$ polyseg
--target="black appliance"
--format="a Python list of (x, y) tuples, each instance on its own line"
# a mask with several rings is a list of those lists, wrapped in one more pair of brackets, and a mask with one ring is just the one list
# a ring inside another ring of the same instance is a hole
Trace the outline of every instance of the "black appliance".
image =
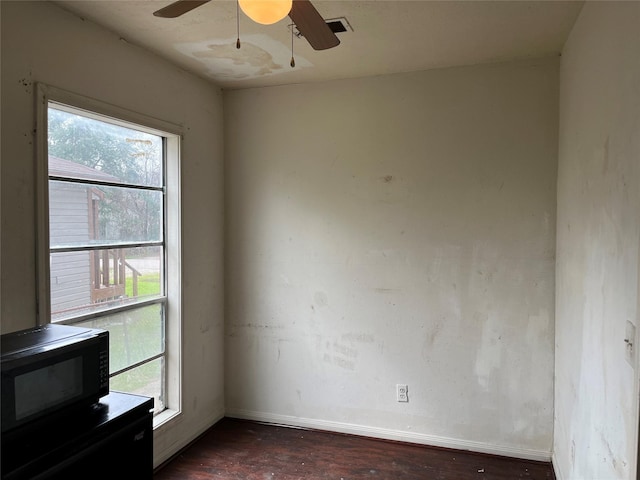
[(152, 480), (153, 476), (153, 398), (117, 392), (111, 392), (94, 405), (61, 415), (55, 415), (45, 423), (37, 422), (34, 429), (27, 425), (2, 435), (1, 480), (64, 480), (75, 479), (108, 480), (119, 479)]
[(153, 480), (153, 398), (117, 392), (109, 392), (109, 342), (108, 331), (59, 325), (47, 325), (0, 336), (2, 426), (0, 449), (0, 472), (2, 480), (65, 480), (71, 478), (90, 478), (94, 480), (104, 480), (118, 478), (134, 478), (138, 480)]
[(1, 396), (1, 431), (4, 433), (18, 427), (52, 415), (64, 409), (75, 409), (80, 406), (94, 404), (109, 391), (109, 339), (107, 331), (62, 325), (50, 324), (7, 334), (0, 336)]

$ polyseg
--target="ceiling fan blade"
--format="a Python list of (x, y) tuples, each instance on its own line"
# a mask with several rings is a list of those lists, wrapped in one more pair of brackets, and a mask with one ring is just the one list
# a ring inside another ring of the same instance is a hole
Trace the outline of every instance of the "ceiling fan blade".
[(161, 9), (154, 12), (153, 15), (158, 17), (167, 18), (175, 18), (184, 14), (210, 1), (211, 0), (179, 0), (166, 6)]
[(296, 26), (299, 31), (307, 40), (312, 47), (316, 50), (322, 50), (331, 48), (339, 45), (340, 41), (328, 25), (309, 0), (293, 0), (292, 8), (289, 14), (289, 16)]

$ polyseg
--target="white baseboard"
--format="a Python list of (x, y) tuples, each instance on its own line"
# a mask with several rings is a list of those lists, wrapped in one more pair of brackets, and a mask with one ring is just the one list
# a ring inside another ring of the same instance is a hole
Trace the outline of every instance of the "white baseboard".
[(552, 464), (556, 479), (557, 480), (563, 480), (564, 478), (561, 470), (559, 467), (555, 452), (552, 455)]
[(455, 449), (522, 459), (547, 462), (551, 462), (551, 452), (547, 451), (520, 448), (501, 445), (494, 445), (485, 443), (412, 432), (322, 420), (305, 418), (239, 409), (227, 409), (226, 416), (236, 418), (293, 427), (305, 428), (343, 433), (417, 444)]

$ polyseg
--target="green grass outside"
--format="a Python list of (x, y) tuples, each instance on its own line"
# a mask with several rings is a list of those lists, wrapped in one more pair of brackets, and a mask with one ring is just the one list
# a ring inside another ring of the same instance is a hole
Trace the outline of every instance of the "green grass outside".
[[(146, 274), (138, 277), (138, 297), (153, 295), (157, 295), (161, 293), (160, 274), (156, 273), (157, 274)], [(127, 297), (132, 298), (133, 296), (133, 277), (126, 277), (125, 293)]]
[[(110, 368), (112, 372), (146, 359), (161, 352), (163, 347), (164, 336), (162, 318), (161, 305), (157, 304), (143, 307), (85, 322), (81, 325), (91, 328), (101, 328), (109, 331), (110, 355)], [(158, 390), (159, 386), (158, 381), (162, 373), (161, 360), (155, 360), (110, 379), (110, 389), (153, 396), (153, 392)], [(146, 274), (138, 277), (138, 298), (157, 295), (161, 293), (160, 274)], [(133, 298), (133, 283), (132, 278), (128, 276), (125, 287), (125, 292), (128, 297)]]

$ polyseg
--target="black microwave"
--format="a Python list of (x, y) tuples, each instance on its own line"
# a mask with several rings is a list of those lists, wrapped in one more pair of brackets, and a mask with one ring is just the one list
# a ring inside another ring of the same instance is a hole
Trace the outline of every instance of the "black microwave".
[(2, 433), (60, 412), (96, 403), (103, 396), (109, 393), (109, 331), (53, 324), (43, 326), (6, 334), (0, 336), (1, 390), (1, 429)]

